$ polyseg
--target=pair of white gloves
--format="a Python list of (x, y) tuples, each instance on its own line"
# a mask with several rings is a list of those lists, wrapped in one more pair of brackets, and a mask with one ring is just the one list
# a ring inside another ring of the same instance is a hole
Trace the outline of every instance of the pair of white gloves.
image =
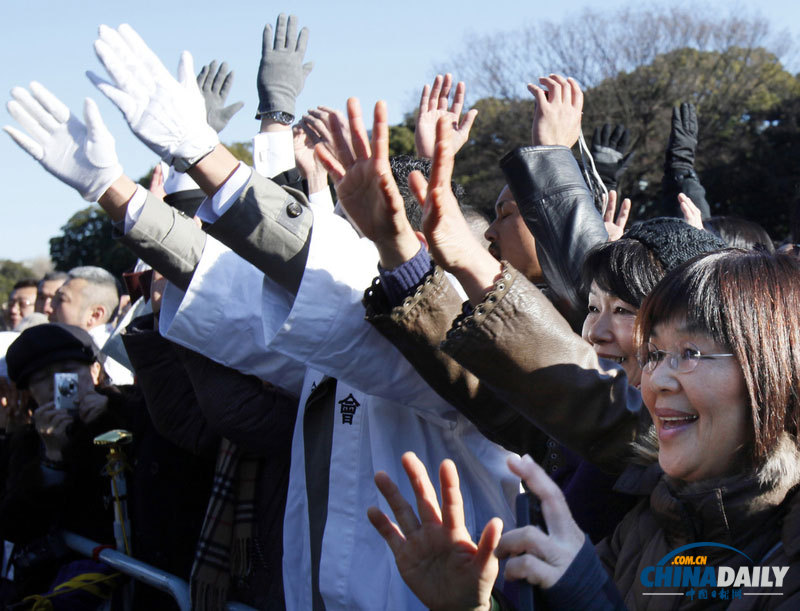
[[(113, 81), (113, 85), (90, 71), (86, 75), (121, 111), (134, 134), (159, 157), (180, 171), (184, 171), (214, 149), (219, 142), (218, 134), (208, 123), (204, 99), (196, 80), (192, 56), (187, 52), (182, 53), (178, 69), (178, 81), (169, 73), (160, 60), (129, 25), (123, 24), (117, 30), (101, 25), (94, 46), (97, 55)], [(49, 172), (79, 192), (86, 200), (95, 201), (124, 173), (116, 154), (114, 139), (104, 123), (95, 102), (87, 97), (84, 106), (84, 124), (55, 96), (39, 83), (31, 82), (29, 91), (18, 86), (12, 89), (8, 110), (26, 132), (5, 125), (4, 130)]]

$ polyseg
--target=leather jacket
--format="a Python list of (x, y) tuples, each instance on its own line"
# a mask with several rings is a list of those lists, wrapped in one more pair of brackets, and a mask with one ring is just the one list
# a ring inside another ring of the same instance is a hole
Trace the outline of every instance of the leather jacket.
[(534, 146), (518, 148), (504, 156), (499, 163), (526, 225), (535, 238), (537, 255), (546, 280), (551, 300), (575, 330), (579, 330), (586, 313), (587, 287), (582, 286), (582, 264), (591, 247), (607, 242), (608, 236), (601, 216), (595, 207), (593, 197), (570, 150), (563, 146)]
[[(453, 320), (461, 311), (461, 299), (440, 268), (436, 269), (401, 306), (392, 308), (377, 281), (365, 292), (366, 318), (398, 348), (440, 395), (460, 410), (490, 439), (513, 451), (529, 453), (540, 463), (548, 452), (546, 445), (547, 437), (522, 413), (508, 409), (505, 387), (482, 384), (469, 367), (464, 367), (439, 348)], [(537, 253), (548, 284), (547, 293), (563, 316), (571, 320), (572, 328), (579, 329), (586, 310), (586, 295), (581, 286), (581, 266), (586, 253), (595, 245), (606, 241), (608, 237), (602, 219), (595, 209), (592, 196), (569, 149), (563, 146), (520, 147), (504, 157), (500, 162), (519, 209), (536, 240)], [(555, 315), (560, 324), (553, 325), (566, 337), (574, 336), (562, 317)], [(595, 354), (580, 338), (576, 338), (579, 347)], [(504, 275), (516, 278), (517, 272), (509, 266)], [(476, 346), (476, 359), (482, 359), (482, 350)], [(473, 314), (480, 317), (486, 303)], [(504, 290), (511, 285), (502, 281), (498, 284)]]

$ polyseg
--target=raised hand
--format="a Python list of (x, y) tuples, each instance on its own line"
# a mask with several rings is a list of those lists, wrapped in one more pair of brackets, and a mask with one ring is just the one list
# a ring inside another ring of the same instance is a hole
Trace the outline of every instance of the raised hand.
[(448, 110), (448, 104), (452, 81), (452, 74), (436, 75), (432, 87), (425, 85), (421, 95), (418, 111), (415, 132), (415, 146), (418, 157), (432, 158), (435, 144), (436, 124), (441, 117), (446, 117), (452, 122), (453, 132), (452, 137), (453, 141), (452, 146), (455, 154), (461, 149), (468, 139), (471, 128), (478, 113), (477, 109), (473, 109), (461, 116), (465, 97), (465, 83), (459, 82), (456, 86), (452, 104)]
[(673, 107), (671, 130), (666, 155), (666, 165), (667, 169), (689, 170), (694, 168), (695, 152), (698, 141), (698, 124), (695, 106), (690, 103), (683, 103), (678, 107)]
[(698, 229), (703, 230), (702, 214), (700, 210), (688, 196), (681, 192), (678, 196), (679, 205), (685, 221), (690, 225)]
[(309, 32), (307, 28), (303, 28), (298, 35), (297, 30), (297, 16), (281, 14), (277, 18), (274, 37), (271, 25), (267, 24), (263, 31), (262, 55), (257, 78), (257, 87), (259, 99), (257, 118), (267, 113), (278, 112), (285, 113), (294, 118), (296, 98), (303, 89), (306, 78), (312, 69), (313, 63), (303, 63)]
[(618, 125), (612, 129), (611, 125), (606, 123), (602, 127), (596, 127), (593, 134), (591, 146), (591, 152), (598, 173), (609, 191), (616, 189), (621, 177), (635, 154), (633, 149), (626, 153), (630, 138), (629, 130), (623, 125)]
[(50, 173), (79, 192), (83, 198), (89, 201), (96, 201), (124, 172), (115, 152), (115, 141), (103, 122), (95, 102), (87, 97), (84, 104), (84, 124), (54, 95), (38, 82), (31, 82), (29, 91), (20, 87), (13, 88), (11, 93), (13, 98), (7, 106), (9, 112), (23, 128), (25, 132), (7, 125), (3, 129), (13, 138), (15, 142), (35, 159)]
[(478, 241), (472, 233), (461, 211), (457, 200), (452, 191), (451, 182), (454, 160), (454, 153), (451, 142), (452, 128), (449, 118), (443, 117), (437, 122), (436, 141), (429, 182), (419, 171), (412, 172), (409, 178), (409, 186), (423, 208), (423, 230), (432, 256), (440, 266), (456, 275), (473, 304), (479, 303), (485, 294), (492, 286), (495, 278), (501, 270), (500, 265)]
[(419, 252), (420, 244), (407, 219), (404, 203), (391, 172), (388, 153), (389, 132), (386, 104), (380, 100), (375, 106), (371, 146), (364, 126), (359, 101), (355, 98), (349, 98), (347, 105), (351, 143), (347, 141), (346, 135), (338, 121), (333, 122), (333, 134), (336, 150), (335, 155), (323, 144), (316, 144), (316, 153), (334, 182), (338, 199), (350, 218), (367, 238), (373, 241), (378, 249), (382, 265), (387, 268), (395, 268)]
[(616, 190), (610, 190), (608, 194), (608, 202), (604, 216), (604, 224), (608, 234), (608, 240), (609, 242), (618, 240), (623, 234), (629, 217), (631, 206), (631, 199), (625, 198), (620, 205), (619, 212), (615, 217), (618, 195)]
[(547, 90), (533, 84), (528, 84), (528, 89), (534, 96), (536, 100), (536, 105), (532, 127), (532, 142), (533, 146), (548, 145), (562, 145), (571, 148), (577, 141), (580, 133), (583, 102), (583, 93), (575, 79), (552, 74), (548, 77), (543, 77), (538, 80)]
[(234, 71), (228, 71), (227, 64), (223, 62), (218, 66), (216, 60), (203, 67), (197, 77), (197, 83), (204, 98), (207, 112), (207, 122), (218, 134), (224, 129), (232, 117), (243, 107), (244, 103), (240, 101), (226, 107), (225, 103), (234, 79)]
[(551, 587), (561, 578), (584, 544), (585, 535), (574, 521), (561, 491), (544, 470), (527, 455), (520, 458), (513, 456), (508, 458), (508, 464), (511, 471), (525, 480), (531, 492), (539, 498), (548, 533), (544, 533), (540, 528), (531, 525), (509, 531), (503, 535), (495, 552), (498, 558), (507, 560), (504, 575), (507, 580), (523, 579), (542, 588)]
[(317, 193), (327, 187), (327, 173), (324, 167), (315, 154), (315, 145), (321, 142), (321, 138), (302, 119), (292, 127), (294, 151), (296, 166), (302, 177), (307, 178), (309, 194)]
[(442, 461), (439, 471), (442, 500), (441, 509), (434, 489), (424, 465), (411, 451), (402, 456), (402, 463), (415, 494), (419, 518), (412, 507), (403, 497), (395, 483), (383, 471), (375, 474), (375, 482), (394, 513), (396, 524), (375, 506), (368, 509), (368, 519), (389, 545), (404, 581), (427, 608), (434, 609), (491, 609), (491, 593), (498, 571), (498, 563), (493, 553), (500, 536), (503, 522), (498, 518), (492, 519), (486, 526), (476, 546), (465, 526), (463, 504), (456, 467), (451, 460)]
[(350, 133), (348, 119), (341, 111), (324, 106), (318, 106), (317, 108), (311, 109), (302, 117), (302, 121), (305, 127), (309, 128), (315, 135), (315, 144), (322, 143), (335, 155), (337, 148), (334, 136), (334, 131), (339, 131), (344, 141), (347, 142), (352, 154), (352, 140)]
[(185, 51), (181, 54), (178, 70), (178, 80), (172, 77), (159, 59), (129, 25), (123, 24), (117, 30), (101, 25), (99, 31), (99, 37), (94, 46), (97, 56), (113, 80), (113, 85), (90, 71), (87, 76), (121, 111), (134, 134), (155, 153), (178, 171), (185, 171), (213, 150), (219, 142), (218, 134), (207, 122), (205, 102), (197, 83), (191, 54)]
[(158, 163), (154, 168), (148, 189), (156, 198), (163, 200), (166, 196), (164, 176), (161, 163)]

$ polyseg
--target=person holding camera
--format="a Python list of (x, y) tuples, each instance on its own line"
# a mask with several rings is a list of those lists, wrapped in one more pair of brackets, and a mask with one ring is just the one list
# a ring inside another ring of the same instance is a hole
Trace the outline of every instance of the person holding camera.
[[(18, 594), (40, 593), (65, 579), (62, 570), (74, 560), (53, 533), (66, 529), (103, 544), (114, 543), (112, 503), (108, 502), (110, 484), (105, 472), (106, 450), (93, 444), (94, 437), (114, 429), (125, 429), (133, 434), (133, 444), (126, 449), (131, 470), (128, 480), (130, 513), (132, 525), (132, 553), (139, 559), (176, 574), (188, 574), (193, 551), (202, 522), (204, 503), (210, 491), (212, 470), (159, 435), (152, 424), (138, 386), (110, 386), (98, 358), (98, 351), (89, 333), (78, 327), (61, 323), (51, 323), (26, 329), (9, 347), (6, 357), (9, 376), (19, 390), (27, 389), (33, 401), (32, 425), (16, 430), (8, 441), (6, 479), (0, 502), (0, 538), (15, 543), (14, 561)], [(105, 572), (109, 568), (95, 562), (90, 572)], [(165, 533), (164, 521), (170, 526)]]

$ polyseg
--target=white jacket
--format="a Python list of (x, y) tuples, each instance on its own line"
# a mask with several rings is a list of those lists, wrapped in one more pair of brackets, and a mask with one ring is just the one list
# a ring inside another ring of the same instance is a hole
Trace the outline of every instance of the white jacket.
[[(299, 362), (306, 366), (292, 448), (292, 461), (284, 527), (284, 586), (288, 610), (312, 609), (311, 556), (304, 460), (303, 411), (312, 388), (326, 375), (337, 379), (326, 527), (323, 539), (319, 586), (327, 609), (424, 609), (399, 576), (391, 551), (365, 517), (368, 506), (375, 505), (391, 516), (390, 510), (372, 480), (376, 470), (386, 471), (409, 500), (414, 496), (400, 462), (403, 451), (415, 451), (435, 481), (440, 461), (451, 457), (459, 468), (467, 527), (476, 541), (489, 518), (499, 515), (506, 524), (513, 524), (513, 502), (520, 482), (509, 473), (504, 461), (508, 452), (484, 438), (470, 422), (432, 391), (399, 352), (365, 321), (360, 297), (375, 275), (378, 256), (371, 242), (359, 238), (348, 223), (327, 209), (316, 209), (309, 254), (303, 279), (295, 300), (217, 242), (210, 239), (185, 296), (172, 287), (166, 291), (161, 316), (161, 331), (167, 337), (227, 365), (257, 375), (290, 390), (297, 384), (292, 368)], [(281, 366), (275, 355), (285, 355)], [(351, 407), (342, 412), (341, 403)]]

